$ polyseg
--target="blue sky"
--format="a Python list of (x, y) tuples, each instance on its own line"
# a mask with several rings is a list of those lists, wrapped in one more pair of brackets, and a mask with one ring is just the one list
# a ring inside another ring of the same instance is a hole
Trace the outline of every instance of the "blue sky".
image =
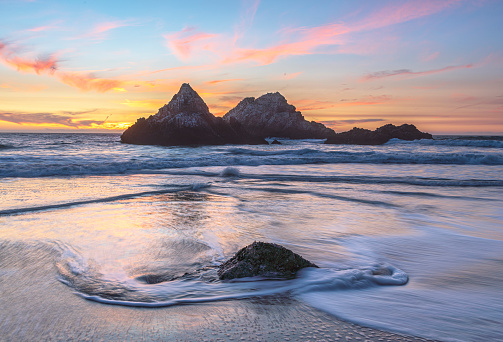
[(503, 40), (502, 1), (427, 0), (419, 1), (213, 1), (20, 1), (0, 0), (0, 131), (121, 131), (139, 117), (153, 114), (175, 94), (182, 83), (188, 82), (198, 91), (215, 115), (223, 115), (244, 97), (279, 91), (309, 119), (323, 122), (337, 131), (347, 130), (355, 126), (373, 129), (386, 123), (412, 123), (422, 130), (438, 134), (495, 134), (503, 132)]

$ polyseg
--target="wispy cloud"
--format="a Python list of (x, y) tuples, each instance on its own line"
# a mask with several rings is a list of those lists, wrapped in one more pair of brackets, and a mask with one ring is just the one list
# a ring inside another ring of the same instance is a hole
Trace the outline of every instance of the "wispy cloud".
[(53, 30), (58, 28), (59, 27), (58, 24), (62, 22), (61, 21), (57, 21), (57, 22), (51, 24), (40, 26), (35, 27), (28, 29), (24, 30), (27, 32), (41, 32)]
[(44, 56), (40, 56), (35, 58), (30, 58), (17, 56), (13, 50), (4, 42), (0, 41), (0, 62), (21, 72), (32, 72), (38, 74), (45, 72), (52, 74), (56, 71), (57, 67), (57, 59), (55, 55)]
[(437, 59), (440, 53), (438, 51), (436, 52), (430, 53), (428, 52), (424, 54), (421, 56), (421, 60), (424, 62), (429, 62), (434, 60)]
[(302, 74), (304, 72), (300, 71), (302, 72), (288, 73), (284, 73), (282, 77), (283, 79), (290, 80), (296, 78)]
[(194, 51), (208, 50), (212, 45), (207, 41), (218, 36), (219, 35), (202, 32), (200, 32), (194, 27), (187, 27), (181, 31), (170, 34), (164, 35), (168, 46), (179, 59), (186, 61), (190, 59)]
[(242, 5), (243, 9), (241, 13), (240, 20), (238, 24), (235, 29), (233, 43), (234, 45), (241, 38), (245, 35), (246, 31), (252, 26), (256, 12), (260, 3), (260, 0), (241, 0)]
[(130, 100), (126, 99), (125, 101), (120, 104), (122, 104), (131, 107), (137, 108), (141, 108), (156, 109), (161, 107), (166, 103), (166, 99), (161, 99), (141, 100)]
[(79, 89), (83, 91), (89, 91), (93, 90), (99, 92), (106, 92), (110, 90), (125, 91), (124, 87), (128, 82), (119, 80), (95, 77), (93, 73), (85, 72), (81, 72), (61, 71), (57, 69), (58, 61), (55, 54), (45, 57), (31, 58), (18, 56), (14, 52), (7, 44), (0, 41), (0, 62), (20, 72), (26, 72), (39, 74), (46, 73), (57, 78), (63, 83)]
[(336, 44), (344, 42), (338, 36), (349, 32), (348, 28), (338, 23), (310, 28), (300, 28), (289, 32), (295, 36), (289, 39), (289, 40), (267, 48), (235, 48), (223, 61), (224, 64), (251, 61), (257, 62), (262, 65), (266, 65), (275, 62), (278, 58), (287, 56), (312, 54), (318, 46)]
[(119, 28), (133, 25), (132, 21), (126, 20), (121, 21), (109, 21), (96, 24), (90, 31), (81, 35), (70, 38), (68, 39), (72, 40), (85, 39), (96, 40), (103, 40), (107, 38), (107, 33), (112, 30)]
[[(0, 121), (4, 121), (19, 124), (21, 125), (26, 124), (31, 124), (48, 125), (46, 124), (58, 125), (77, 128), (78, 127), (97, 125), (100, 125), (104, 123), (104, 121), (90, 120), (78, 120), (70, 115), (60, 115), (52, 113), (37, 113), (15, 112), (0, 112)], [(74, 114), (71, 112), (65, 112), (67, 113)]]
[(114, 89), (123, 89), (122, 87), (126, 82), (112, 79), (98, 78), (91, 74), (87, 73), (65, 72), (60, 72), (56, 75), (62, 82), (68, 85), (79, 89), (83, 91), (89, 91), (93, 90), (99, 92), (105, 92)]
[[(378, 29), (434, 14), (459, 4), (462, 0), (449, 0), (441, 1), (425, 0), (420, 3), (413, 1), (385, 6), (359, 21), (351, 23), (336, 22), (314, 27), (299, 27), (280, 30), (283, 39), (277, 43), (263, 48), (239, 46), (239, 38), (244, 34), (245, 28), (250, 26), (258, 7), (259, 1), (248, 0), (246, 8), (236, 29), (234, 37), (229, 37), (224, 35), (199, 32), (194, 28), (188, 28), (176, 33), (165, 35), (168, 45), (175, 55), (183, 61), (187, 61), (194, 55), (203, 54), (204, 50), (209, 51), (218, 56), (221, 64), (252, 62), (262, 65), (271, 64), (284, 57), (298, 55), (306, 55), (319, 52), (319, 47), (334, 45), (344, 46), (348, 44), (350, 34)], [(345, 49), (341, 48), (329, 53), (356, 53), (361, 52), (368, 53), (369, 47), (357, 46), (353, 43)], [(375, 45), (371, 50), (376, 49)]]
[(363, 31), (376, 29), (398, 24), (406, 22), (423, 17), (432, 15), (457, 5), (461, 4), (464, 0), (423, 0), (419, 2), (410, 0), (397, 4), (395, 3), (388, 5), (373, 13), (364, 19), (354, 25), (353, 30), (358, 31)]
[(405, 78), (416, 77), (434, 74), (451, 71), (459, 69), (465, 69), (474, 67), (474, 64), (465, 64), (467, 65), (448, 66), (443, 68), (424, 71), (420, 71), (416, 72), (409, 69), (387, 70), (366, 74), (359, 80), (364, 81), (369, 81), (379, 79), (394, 77), (400, 77)]
[(3, 89), (14, 92), (39, 92), (45, 89), (47, 89), (47, 85), (39, 84), (33, 84), (27, 85), (2, 83), (1, 85), (0, 83), (0, 89)]
[(240, 81), (244, 79), (221, 79), (219, 80), (214, 80), (206, 82), (204, 83), (208, 85), (213, 85), (226, 82)]
[(300, 100), (296, 101), (296, 104), (299, 105), (298, 110), (303, 111), (325, 110), (328, 109), (341, 107), (362, 106), (377, 105), (385, 103), (388, 103), (392, 101), (392, 97), (388, 95), (384, 95), (374, 96), (370, 95), (359, 98), (349, 99), (341, 99), (338, 101), (322, 101), (304, 100)]
[(337, 120), (319, 121), (328, 127), (337, 127), (349, 125), (365, 123), (374, 122), (381, 122), (386, 121), (385, 119), (377, 118), (370, 118), (366, 119), (361, 119), (341, 120)]
[(97, 112), (99, 109), (91, 109), (93, 110), (81, 111), (61, 111), (53, 113), (45, 112), (36, 112), (32, 113), (19, 111), (0, 111), (0, 121), (4, 121), (21, 125), (39, 125), (43, 127), (51, 126), (56, 127), (60, 127), (76, 129), (96, 129), (119, 130), (124, 130), (132, 124), (131, 122), (107, 122), (112, 115), (113, 114), (94, 114), (105, 118), (102, 120), (97, 120), (78, 118), (78, 116), (83, 116), (87, 114)]

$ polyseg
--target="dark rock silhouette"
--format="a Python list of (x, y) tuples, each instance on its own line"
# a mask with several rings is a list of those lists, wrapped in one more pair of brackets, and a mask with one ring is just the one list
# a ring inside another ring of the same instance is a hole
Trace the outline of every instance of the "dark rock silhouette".
[(319, 267), (282, 246), (273, 243), (255, 242), (238, 251), (235, 256), (221, 265), (218, 271), (218, 275), (220, 279), (225, 280), (247, 277), (260, 276), (270, 278), (290, 278), (294, 277), (297, 271), (306, 267)]
[(271, 144), (279, 145), (283, 144), (276, 139), (272, 141)]
[[(141, 118), (121, 135), (122, 143), (172, 146), (177, 145), (211, 145), (234, 144), (267, 144), (266, 137), (281, 137), (293, 139), (327, 139), (325, 143), (330, 144), (349, 144), (378, 145), (383, 144), (393, 138), (405, 140), (426, 139), (432, 139), (431, 134), (420, 132), (415, 126), (405, 124), (398, 127), (390, 124), (381, 127), (373, 131), (354, 127), (350, 132), (337, 133), (320, 123), (307, 121), (293, 105), (288, 104), (286, 99), (279, 92), (266, 94), (256, 99), (252, 97), (243, 99), (240, 103), (221, 118), (210, 113), (208, 107), (200, 96), (185, 82), (167, 105), (159, 109), (158, 113), (146, 119)], [(271, 144), (282, 144), (278, 141), (274, 140)]]
[(172, 146), (177, 145), (211, 145), (234, 144), (267, 144), (266, 140), (247, 134), (237, 123), (232, 126), (221, 118), (210, 113), (208, 107), (200, 96), (185, 82), (168, 104), (159, 109), (158, 113), (146, 119), (141, 118), (124, 132), (121, 137), (122, 143)]
[(396, 126), (391, 124), (387, 124), (372, 131), (367, 129), (357, 128), (356, 127), (349, 131), (335, 134), (335, 135), (328, 138), (325, 143), (328, 144), (347, 144), (370, 145), (380, 145), (385, 143), (394, 138), (411, 141), (411, 140), (424, 139), (433, 139), (431, 134), (419, 131), (414, 125), (404, 124), (400, 126)]
[(305, 119), (300, 112), (296, 110), (295, 106), (288, 104), (286, 99), (278, 92), (274, 93), (268, 93), (256, 99), (252, 97), (244, 98), (238, 105), (223, 116), (224, 120), (232, 125), (237, 122), (250, 135), (264, 138), (269, 137), (281, 137), (293, 139), (324, 139), (336, 135), (333, 130), (324, 126), (323, 124), (312, 121), (310, 122)]

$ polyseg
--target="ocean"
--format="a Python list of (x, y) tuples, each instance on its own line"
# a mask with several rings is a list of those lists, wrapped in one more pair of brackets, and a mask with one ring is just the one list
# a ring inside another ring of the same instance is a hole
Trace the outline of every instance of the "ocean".
[[(276, 308), (291, 300), (335, 318), (372, 328), (441, 341), (503, 341), (503, 151), (503, 136), (435, 136), (435, 140), (405, 141), (394, 139), (382, 146), (324, 145), (322, 140), (280, 140), (283, 145), (179, 147), (144, 146), (121, 144), (119, 134), (27, 134), (0, 133), (0, 284), (3, 292), (0, 313), (0, 330), (3, 336), (23, 337), (22, 326), (30, 324), (30, 312), (14, 308), (22, 298), (65, 298), (65, 306), (78, 308), (79, 302), (91, 302), (88, 315), (104, 306), (112, 316), (120, 310), (174, 310), (178, 306), (196, 307), (211, 303), (237, 303), (265, 298)], [(294, 280), (247, 279), (243, 281), (218, 281), (217, 266), (254, 240), (281, 244), (321, 267), (301, 270)], [(55, 309), (41, 314), (53, 318), (28, 329), (62, 330), (57, 322), (69, 313)], [(22, 271), (29, 268), (31, 273), (21, 276)]]

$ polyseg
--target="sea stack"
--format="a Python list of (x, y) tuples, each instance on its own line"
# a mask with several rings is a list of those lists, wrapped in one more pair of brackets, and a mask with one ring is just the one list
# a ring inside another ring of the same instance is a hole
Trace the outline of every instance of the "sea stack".
[(372, 131), (367, 129), (357, 128), (356, 127), (349, 131), (335, 134), (327, 139), (325, 143), (328, 144), (346, 144), (369, 145), (380, 145), (385, 143), (394, 138), (409, 141), (423, 139), (433, 139), (431, 134), (419, 131), (414, 125), (408, 124), (404, 124), (400, 126), (396, 126), (391, 124), (387, 124)]
[(333, 130), (324, 126), (323, 124), (312, 121), (307, 121), (300, 112), (296, 110), (296, 107), (288, 103), (284, 96), (277, 92), (273, 93), (268, 93), (258, 98), (250, 97), (243, 99), (238, 105), (223, 116), (223, 119), (234, 127), (236, 126), (243, 129), (250, 135), (264, 138), (269, 137), (278, 137), (294, 139), (324, 139), (336, 135)]
[(249, 135), (244, 132), (234, 128), (220, 117), (216, 117), (209, 112), (209, 108), (200, 96), (191, 87), (188, 83), (183, 83), (178, 93), (174, 95), (170, 102), (159, 109), (158, 113), (146, 119), (141, 118), (121, 135), (121, 141), (125, 143), (145, 145), (181, 146), (200, 145), (243, 144), (267, 144), (266, 140)]

